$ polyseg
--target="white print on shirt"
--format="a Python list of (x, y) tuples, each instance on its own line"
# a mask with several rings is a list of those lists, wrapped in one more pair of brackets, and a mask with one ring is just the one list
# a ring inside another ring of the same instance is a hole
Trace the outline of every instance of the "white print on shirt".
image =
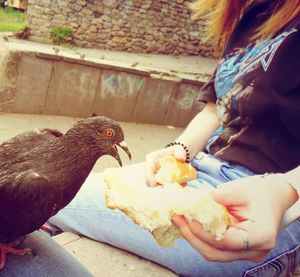
[(286, 37), (292, 33), (296, 32), (298, 30), (294, 28), (290, 30), (291, 31), (281, 33), (280, 35), (273, 39), (269, 40), (262, 44), (254, 46), (254, 47), (246, 56), (240, 65), (239, 72), (235, 77), (234, 79), (236, 80), (238, 79), (247, 72), (250, 72), (259, 66), (258, 65), (260, 62), (265, 72), (268, 68), (271, 63), (274, 56), (277, 50)]

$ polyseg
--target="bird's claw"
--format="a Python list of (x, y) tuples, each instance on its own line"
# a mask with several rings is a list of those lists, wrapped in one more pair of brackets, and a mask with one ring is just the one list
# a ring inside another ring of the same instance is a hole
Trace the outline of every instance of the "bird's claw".
[(20, 244), (23, 240), (25, 238), (19, 238), (10, 243), (7, 244), (1, 243), (0, 246), (1, 259), (0, 264), (0, 271), (3, 270), (6, 264), (6, 257), (8, 253), (15, 255), (23, 256), (24, 255), (33, 254), (33, 253), (32, 249), (28, 248), (20, 249), (16, 249), (15, 247)]

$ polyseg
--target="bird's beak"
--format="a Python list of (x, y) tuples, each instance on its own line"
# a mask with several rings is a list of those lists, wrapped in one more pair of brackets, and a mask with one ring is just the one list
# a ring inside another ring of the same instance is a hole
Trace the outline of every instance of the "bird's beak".
[[(131, 154), (125, 142), (126, 141), (123, 141), (117, 144), (117, 145), (123, 149), (129, 158), (130, 160), (131, 158)], [(114, 147), (115, 149), (114, 157), (118, 162), (121, 167), (122, 166), (122, 162), (121, 160), (116, 146)]]

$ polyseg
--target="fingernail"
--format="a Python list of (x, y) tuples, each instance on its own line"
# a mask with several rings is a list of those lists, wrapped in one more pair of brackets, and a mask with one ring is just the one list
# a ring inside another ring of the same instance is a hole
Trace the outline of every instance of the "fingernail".
[(157, 183), (154, 181), (148, 181), (147, 184), (149, 187), (153, 187), (157, 186)]
[(177, 157), (176, 159), (180, 162), (185, 162), (185, 159), (181, 157)]
[(192, 222), (185, 216), (183, 216), (184, 219), (188, 224)]

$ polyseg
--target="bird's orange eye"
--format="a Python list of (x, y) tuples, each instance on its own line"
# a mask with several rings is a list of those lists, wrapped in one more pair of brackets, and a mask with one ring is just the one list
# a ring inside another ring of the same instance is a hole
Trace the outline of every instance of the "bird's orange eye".
[(110, 138), (111, 137), (113, 137), (115, 133), (114, 134), (114, 130), (110, 129), (109, 129), (105, 131), (105, 135)]

